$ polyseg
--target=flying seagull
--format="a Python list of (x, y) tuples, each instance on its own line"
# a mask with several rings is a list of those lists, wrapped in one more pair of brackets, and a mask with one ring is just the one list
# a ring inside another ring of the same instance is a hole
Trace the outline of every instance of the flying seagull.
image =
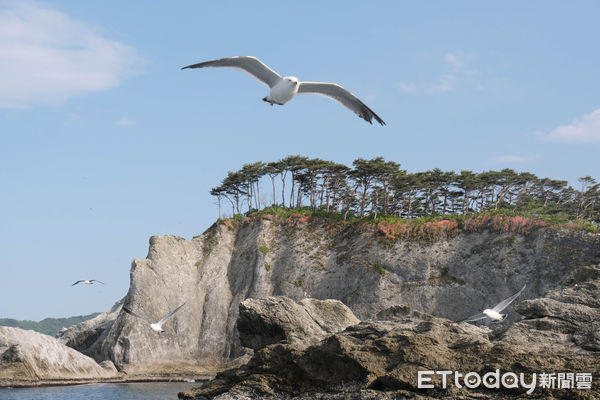
[(162, 325), (184, 306), (187, 303), (185, 302), (169, 313), (165, 315), (162, 319), (155, 323), (154, 323), (143, 317), (136, 314), (127, 308), (123, 306), (123, 311), (124, 311), (131, 315), (144, 321), (149, 325), (152, 330), (156, 332), (160, 335), (165, 330), (162, 329)]
[(467, 318), (457, 322), (471, 322), (476, 321), (487, 318), (491, 319), (495, 321), (501, 321), (505, 318), (506, 314), (499, 314), (506, 308), (522, 293), (526, 286), (526, 284), (520, 291), (513, 295), (505, 299), (492, 308), (483, 310), (483, 312)]
[(97, 282), (103, 284), (105, 284), (104, 283), (98, 280), (92, 279), (88, 280), (79, 280), (72, 284), (72, 286), (73, 286), (82, 282), (90, 285), (94, 283), (92, 282)]
[(297, 94), (313, 94), (320, 95), (331, 98), (338, 101), (358, 115), (361, 118), (372, 124), (373, 118), (382, 125), (386, 125), (384, 121), (368, 107), (357, 97), (346, 89), (338, 84), (325, 82), (300, 82), (297, 77), (289, 76), (281, 76), (259, 60), (258, 58), (249, 56), (235, 56), (237, 57), (224, 58), (195, 64), (184, 67), (181, 69), (193, 68), (216, 67), (230, 67), (244, 71), (260, 82), (269, 86), (270, 90), (270, 94), (262, 99), (262, 100), (271, 104), (283, 105), (290, 100)]

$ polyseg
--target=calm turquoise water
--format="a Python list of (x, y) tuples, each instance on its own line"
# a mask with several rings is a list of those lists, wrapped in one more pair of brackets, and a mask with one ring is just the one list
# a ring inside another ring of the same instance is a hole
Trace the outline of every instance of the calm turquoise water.
[(149, 383), (128, 383), (112, 384), (106, 383), (70, 386), (31, 388), (16, 388), (12, 389), (0, 388), (0, 400), (48, 400), (69, 399), (76, 400), (80, 399), (93, 400), (176, 400), (178, 392), (188, 390), (201, 384), (197, 383), (173, 382), (171, 383), (163, 382)]

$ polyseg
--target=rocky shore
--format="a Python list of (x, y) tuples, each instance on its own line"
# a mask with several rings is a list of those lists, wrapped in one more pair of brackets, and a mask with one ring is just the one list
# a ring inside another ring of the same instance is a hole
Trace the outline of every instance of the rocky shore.
[[(600, 396), (598, 382), (593, 382), (590, 389), (553, 389), (540, 387), (540, 374), (587, 373), (597, 379), (600, 375), (600, 278), (548, 293), (547, 297), (520, 302), (517, 309), (524, 319), (513, 324), (488, 327), (454, 322), (399, 306), (384, 310), (371, 319), (348, 327), (321, 339), (319, 333), (311, 334), (311, 319), (303, 318), (288, 305), (290, 300), (284, 297), (242, 301), (238, 326), (242, 344), (255, 348), (255, 354), (246, 365), (217, 374), (216, 379), (192, 391), (178, 394), (180, 399), (391, 399), (414, 398), (475, 399), (536, 398), (595, 399)], [(474, 372), (481, 376), (489, 373), (503, 375), (508, 372), (525, 375), (528, 387), (518, 384), (513, 388), (490, 388), (480, 385), (476, 388), (456, 387), (451, 374), (444, 390), (440, 374), (430, 374), (432, 388), (419, 388), (418, 371), (457, 371), (463, 374)], [(306, 339), (298, 341), (296, 333), (301, 331)], [(588, 271), (596, 275), (600, 270), (595, 266)], [(333, 331), (342, 326), (336, 325), (325, 328)], [(534, 373), (538, 382), (531, 383)]]

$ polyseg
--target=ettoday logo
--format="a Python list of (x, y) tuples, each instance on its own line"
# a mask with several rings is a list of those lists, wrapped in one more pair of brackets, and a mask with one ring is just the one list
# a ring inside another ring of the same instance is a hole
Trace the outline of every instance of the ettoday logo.
[(527, 377), (522, 373), (518, 374), (511, 372), (502, 373), (498, 369), (486, 373), (483, 376), (476, 372), (469, 372), (464, 374), (457, 371), (418, 371), (418, 388), (423, 389), (430, 389), (434, 388), (433, 379), (436, 375), (441, 376), (441, 387), (445, 390), (454, 377), (453, 382), (455, 387), (460, 388), (465, 387), (469, 389), (475, 389), (483, 386), (490, 389), (511, 388), (516, 389), (521, 388), (526, 389), (526, 394), (531, 394), (537, 387), (549, 389), (591, 389), (592, 381), (592, 373), (540, 373), (538, 381), (538, 374), (534, 373)]

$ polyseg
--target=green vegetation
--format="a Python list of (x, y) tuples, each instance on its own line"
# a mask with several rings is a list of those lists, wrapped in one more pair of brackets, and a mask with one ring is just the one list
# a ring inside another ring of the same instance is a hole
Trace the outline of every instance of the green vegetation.
[(299, 287), (303, 287), (304, 283), (305, 282), (301, 279), (297, 279), (297, 280), (293, 282), (294, 286)]
[(384, 276), (387, 272), (387, 271), (380, 263), (377, 263), (373, 264), (373, 269), (382, 276)]
[(448, 267), (442, 267), (439, 272), (439, 274), (431, 274), (429, 278), (430, 281), (435, 281), (444, 278), (448, 276), (449, 271)]
[(260, 251), (265, 257), (269, 250), (269, 248), (267, 246), (263, 245), (262, 244), (259, 248)]
[(210, 227), (210, 228), (205, 231), (205, 235), (204, 245), (202, 249), (203, 255), (206, 257), (214, 248), (218, 244), (217, 229), (217, 222)]
[[(388, 219), (416, 220), (415, 225), (446, 219), (460, 223), (462, 219), (486, 213), (527, 217), (542, 221), (549, 225), (571, 223), (588, 230), (597, 230), (600, 222), (600, 185), (593, 177), (585, 176), (579, 179), (579, 190), (569, 186), (566, 181), (540, 178), (529, 172), (518, 172), (511, 170), (475, 172), (464, 170), (457, 172), (437, 169), (412, 173), (400, 169), (400, 164), (378, 157), (370, 160), (360, 159), (353, 160), (352, 168), (335, 162), (295, 155), (286, 157), (281, 160), (267, 163), (260, 161), (245, 165), (238, 171), (229, 173), (219, 186), (211, 189), (210, 194), (217, 197), (221, 219), (221, 200), (229, 201), (235, 220), (243, 219), (241, 211), (245, 203), (249, 214), (258, 211), (277, 215), (286, 218), (298, 210), (309, 210), (313, 215), (355, 222), (363, 219), (376, 222)], [(260, 197), (261, 180), (267, 180), (272, 189), (271, 196)]]
[(266, 271), (270, 271), (271, 269), (271, 265), (268, 263), (264, 263), (264, 269), (265, 267)]
[(34, 330), (34, 331), (52, 336), (56, 336), (63, 327), (66, 328), (77, 324), (95, 317), (101, 313), (92, 313), (92, 314), (81, 316), (77, 316), (65, 318), (46, 318), (38, 322), (34, 321), (26, 320), (4, 319), (0, 319), (0, 326), (16, 327), (27, 330)]

